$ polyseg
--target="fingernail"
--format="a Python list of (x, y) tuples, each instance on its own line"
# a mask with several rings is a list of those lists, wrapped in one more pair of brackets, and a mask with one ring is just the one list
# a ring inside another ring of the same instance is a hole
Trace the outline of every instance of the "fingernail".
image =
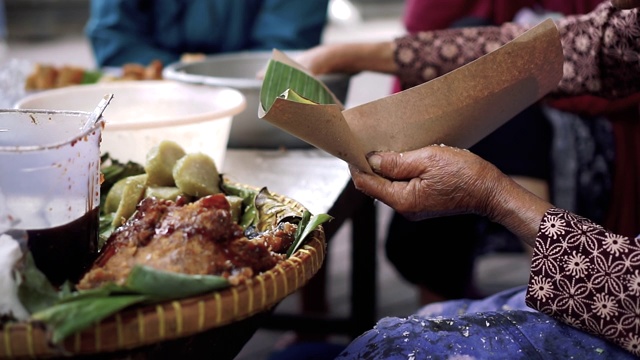
[(376, 154), (373, 154), (368, 157), (369, 166), (370, 165), (375, 172), (379, 171), (380, 169), (382, 157), (381, 156)]

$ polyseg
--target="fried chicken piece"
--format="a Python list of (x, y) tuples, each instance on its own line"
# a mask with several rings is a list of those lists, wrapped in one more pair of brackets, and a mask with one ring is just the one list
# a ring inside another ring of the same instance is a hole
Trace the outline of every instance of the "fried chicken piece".
[(200, 199), (195, 202), (186, 204), (153, 198), (146, 198), (139, 203), (136, 212), (125, 224), (114, 231), (102, 249), (101, 254), (77, 285), (77, 289), (87, 289), (99, 287), (108, 282), (123, 284), (131, 269), (137, 264), (149, 266), (159, 270), (190, 274), (207, 274), (227, 277), (232, 284), (237, 284), (254, 275), (274, 267), (285, 256), (272, 250), (281, 251), (284, 246), (292, 243), (297, 226), (290, 224), (284, 225), (250, 240), (244, 236), (242, 228), (233, 221), (228, 201), (222, 193)]

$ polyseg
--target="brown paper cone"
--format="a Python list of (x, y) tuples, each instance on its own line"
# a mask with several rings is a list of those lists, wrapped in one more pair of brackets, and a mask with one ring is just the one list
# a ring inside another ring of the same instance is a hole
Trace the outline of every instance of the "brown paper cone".
[[(562, 76), (564, 59), (559, 34), (555, 25), (551, 20), (546, 20), (500, 48), (458, 69), (431, 81), (401, 92), (340, 112), (337, 105), (309, 105), (278, 99), (266, 115), (261, 106), (258, 116), (299, 138), (367, 172), (372, 172), (364, 156), (371, 151), (407, 151), (438, 143), (464, 148), (470, 147), (556, 87)], [(283, 53), (275, 51), (273, 60), (283, 62), (309, 73)]]
[(556, 26), (551, 20), (547, 20), (500, 48), (454, 71), (428, 82), (396, 94), (346, 110), (342, 113), (354, 134), (363, 145), (365, 152), (387, 150), (401, 151), (412, 150), (436, 143), (465, 148), (474, 144), (555, 88), (562, 77), (563, 63), (563, 54)]

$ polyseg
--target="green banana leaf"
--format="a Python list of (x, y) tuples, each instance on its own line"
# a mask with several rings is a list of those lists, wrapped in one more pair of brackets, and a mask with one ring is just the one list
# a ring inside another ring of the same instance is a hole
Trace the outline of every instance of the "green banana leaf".
[(125, 287), (135, 293), (143, 294), (163, 300), (188, 297), (227, 287), (230, 285), (227, 279), (221, 276), (207, 275), (190, 275), (156, 270), (146, 266), (136, 266), (132, 270), (125, 283)]
[(291, 206), (283, 203), (279, 199), (269, 192), (266, 187), (261, 189), (259, 193), (255, 197), (254, 203), (259, 216), (256, 227), (258, 231), (262, 232), (275, 227), (281, 222), (286, 220), (292, 222), (298, 222), (295, 220), (301, 218), (303, 214), (299, 211), (294, 210)]
[[(291, 66), (272, 59), (267, 66), (260, 93), (260, 102), (265, 112), (267, 113), (275, 101), (279, 97), (293, 101), (305, 103), (328, 104), (335, 104), (333, 96), (320, 81), (300, 70)], [(292, 90), (294, 94), (287, 93)]]
[(145, 266), (135, 266), (127, 278), (124, 286), (112, 284), (96, 289), (75, 292), (65, 295), (55, 304), (32, 314), (33, 319), (46, 323), (52, 329), (52, 340), (55, 344), (75, 332), (83, 330), (111, 315), (129, 306), (142, 303), (154, 303), (167, 300), (183, 298), (221, 289), (230, 286), (229, 282), (224, 277), (209, 275), (190, 275), (161, 271)]
[(327, 214), (312, 215), (309, 211), (305, 211), (300, 221), (295, 235), (295, 239), (293, 243), (289, 248), (287, 252), (287, 257), (289, 257), (294, 253), (301, 247), (305, 240), (308, 235), (316, 229), (322, 224), (333, 219), (333, 217)]

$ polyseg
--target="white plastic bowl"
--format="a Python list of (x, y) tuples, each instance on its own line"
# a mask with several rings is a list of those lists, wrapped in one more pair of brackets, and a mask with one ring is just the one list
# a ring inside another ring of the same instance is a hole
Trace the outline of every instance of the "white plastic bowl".
[(233, 117), (245, 110), (246, 102), (243, 93), (231, 88), (206, 86), (162, 80), (156, 81), (117, 81), (86, 85), (80, 85), (45, 91), (30, 95), (18, 101), (14, 107), (21, 109), (35, 109), (92, 111), (106, 94), (113, 93), (114, 97), (104, 113), (105, 125), (101, 147), (102, 154), (108, 152), (112, 157), (121, 161), (131, 160), (143, 164), (147, 153), (151, 147), (163, 140), (171, 140), (177, 142), (188, 152), (201, 152), (211, 155), (219, 169), (223, 166)]
[[(227, 53), (209, 56), (202, 61), (190, 62), (180, 62), (168, 65), (163, 71), (163, 78), (187, 83), (231, 87), (242, 92), (247, 102), (246, 110), (234, 118), (230, 134), (229, 147), (250, 148), (300, 148), (311, 147), (307, 143), (265, 121), (258, 118), (259, 97), (262, 81), (255, 76), (259, 71), (265, 69), (272, 55), (270, 51)], [(350, 74), (326, 74), (318, 77), (344, 105), (346, 100), (351, 78)], [(288, 55), (294, 57), (299, 51), (287, 51)]]

